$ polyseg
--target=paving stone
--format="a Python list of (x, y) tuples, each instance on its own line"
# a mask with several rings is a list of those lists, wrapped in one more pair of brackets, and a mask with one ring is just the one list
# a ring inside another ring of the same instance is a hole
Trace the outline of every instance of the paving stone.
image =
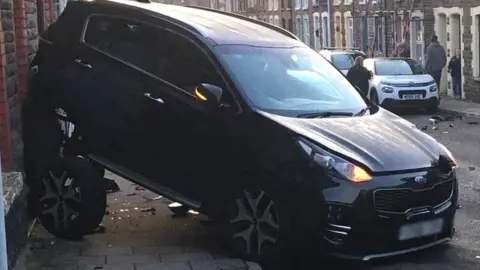
[(133, 246), (134, 254), (143, 255), (153, 255), (172, 254), (176, 254), (181, 253), (183, 252), (183, 248), (179, 246), (135, 246), (134, 248)]
[(177, 262), (188, 262), (202, 260), (213, 260), (213, 257), (207, 252), (201, 252), (197, 253), (185, 253), (169, 254), (165, 254), (161, 256), (160, 257), (162, 262), (166, 263)]
[(99, 265), (86, 265), (78, 268), (78, 270), (135, 270), (135, 265), (132, 263), (128, 264), (127, 262), (127, 264), (115, 265), (107, 265), (103, 264)]
[(73, 257), (65, 258), (61, 257), (55, 258), (51, 261), (50, 265), (58, 265), (65, 264), (69, 265), (72, 264), (77, 264), (78, 266), (102, 264), (105, 264), (105, 256), (82, 256), (78, 257)]
[(195, 261), (191, 261), (190, 264), (193, 270), (245, 270), (247, 269), (247, 265), (241, 260), (237, 259), (221, 259), (219, 260), (211, 260)]
[(107, 265), (118, 264), (130, 263), (139, 264), (153, 263), (160, 262), (160, 257), (155, 255), (114, 255), (110, 256), (107, 256)]
[(133, 251), (132, 247), (128, 246), (115, 246), (107, 247), (109, 246), (104, 247), (100, 247), (94, 246), (96, 247), (89, 247), (81, 250), (83, 256), (89, 256), (110, 255), (132, 255)]
[(137, 265), (136, 270), (191, 270), (191, 269), (190, 265), (186, 262), (177, 262), (175, 263), (159, 263), (151, 264)]

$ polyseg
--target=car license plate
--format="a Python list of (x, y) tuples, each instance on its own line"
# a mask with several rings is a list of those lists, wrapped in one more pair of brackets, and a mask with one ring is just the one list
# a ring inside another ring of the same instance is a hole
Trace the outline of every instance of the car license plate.
[(402, 241), (422, 237), (433, 235), (437, 234), (441, 232), (443, 228), (443, 219), (436, 219), (433, 220), (404, 225), (399, 229), (398, 239)]
[(421, 99), (423, 98), (422, 94), (405, 94), (404, 96), (403, 94), (403, 99), (406, 100), (414, 100)]

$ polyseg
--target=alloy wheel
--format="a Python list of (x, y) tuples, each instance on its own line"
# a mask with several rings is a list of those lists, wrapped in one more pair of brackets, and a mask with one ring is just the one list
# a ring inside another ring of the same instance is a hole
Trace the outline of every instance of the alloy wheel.
[(232, 228), (233, 241), (243, 241), (243, 252), (248, 255), (260, 256), (263, 252), (267, 244), (272, 245), (276, 243), (278, 239), (280, 224), (279, 216), (274, 202), (266, 192), (262, 191), (244, 191), (242, 198), (236, 200), (237, 215), (229, 221)]
[(40, 197), (39, 201), (42, 206), (41, 215), (50, 215), (53, 219), (55, 229), (66, 229), (70, 222), (76, 219), (79, 214), (78, 207), (82, 202), (80, 189), (76, 184), (74, 178), (70, 177), (67, 171), (62, 171), (59, 173), (50, 170), (47, 175), (43, 178), (42, 182), (44, 186), (44, 192), (42, 197)]

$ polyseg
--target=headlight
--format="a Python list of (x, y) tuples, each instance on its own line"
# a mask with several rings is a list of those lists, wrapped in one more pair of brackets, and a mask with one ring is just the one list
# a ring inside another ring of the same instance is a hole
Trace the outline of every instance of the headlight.
[(325, 169), (327, 173), (339, 176), (355, 183), (363, 183), (372, 180), (372, 176), (368, 172), (362, 168), (344, 159), (327, 152), (320, 148), (304, 140), (299, 140), (298, 142), (304, 151), (311, 157), (313, 162), (318, 165)]
[(430, 85), (429, 91), (432, 92), (436, 92), (437, 90), (437, 86), (436, 85), (432, 85), (431, 87)]
[(394, 89), (391, 87), (385, 86), (381, 88), (381, 91), (385, 93), (393, 93)]
[(452, 167), (453, 168), (458, 168), (458, 163), (453, 155), (447, 148), (447, 147), (440, 143), (438, 143), (441, 149), (443, 150), (444, 154), (446, 154), (449, 158), (452, 164), (451, 163)]

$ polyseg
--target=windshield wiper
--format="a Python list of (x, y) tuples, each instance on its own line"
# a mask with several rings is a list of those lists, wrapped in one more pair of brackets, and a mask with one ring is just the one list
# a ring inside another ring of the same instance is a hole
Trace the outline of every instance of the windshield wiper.
[(353, 113), (347, 112), (338, 112), (326, 111), (328, 112), (323, 112), (305, 113), (297, 115), (298, 118), (324, 118), (334, 116), (353, 116)]
[(366, 106), (366, 107), (360, 110), (360, 111), (353, 115), (354, 116), (360, 116), (364, 115), (367, 111), (371, 109), (371, 106)]

